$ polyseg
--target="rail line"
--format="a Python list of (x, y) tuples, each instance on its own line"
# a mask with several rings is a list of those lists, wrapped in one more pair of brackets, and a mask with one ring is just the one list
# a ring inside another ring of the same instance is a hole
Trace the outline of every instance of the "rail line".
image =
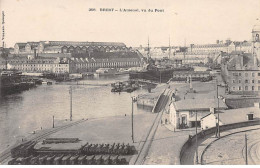
[[(161, 120), (158, 120), (159, 114), (161, 119), (163, 111), (162, 113), (161, 110), (162, 112), (162, 107), (165, 103), (165, 101), (168, 101), (168, 95), (170, 91), (168, 91), (166, 95), (164, 92), (163, 96), (164, 96), (162, 101), (161, 102), (159, 106), (159, 110), (160, 109), (152, 125), (149, 130), (144, 142), (141, 147), (138, 153), (136, 158), (135, 159), (134, 164), (137, 164), (137, 160), (138, 162), (141, 158), (142, 160), (140, 162), (142, 165), (144, 161), (144, 159), (146, 156), (148, 152), (148, 150), (143, 153), (143, 151), (146, 144), (147, 146), (149, 136), (150, 136), (153, 129), (156, 129), (154, 132), (155, 135), (155, 133), (157, 129), (158, 124), (157, 124), (156, 128), (154, 128), (156, 122), (158, 122)], [(142, 155), (140, 154), (143, 154), (143, 158), (139, 157)], [(153, 138), (155, 136), (153, 135), (152, 135)], [(151, 140), (152, 142), (152, 139)]]
[[(220, 139), (216, 139), (217, 140), (215, 140), (208, 144), (206, 146), (203, 150), (200, 157), (201, 165), (202, 165), (206, 164), (204, 162), (204, 158), (203, 160), (204, 155), (210, 146), (214, 143)], [(232, 135), (241, 133), (249, 131), (258, 130), (260, 129), (260, 128), (252, 128), (254, 129), (249, 129), (241, 131), (235, 132), (225, 135), (220, 138), (221, 139)], [(244, 157), (245, 159), (244, 152), (244, 148), (246, 147), (243, 147), (242, 152), (242, 157)]]
[[(260, 158), (259, 158), (256, 148), (257, 150), (260, 144), (260, 140), (258, 139), (256, 140), (255, 140), (249, 143), (248, 146), (249, 146), (248, 151), (248, 160), (250, 164), (254, 164), (255, 165), (259, 164), (259, 163)], [(245, 160), (245, 147), (244, 145), (242, 152), (243, 157)]]

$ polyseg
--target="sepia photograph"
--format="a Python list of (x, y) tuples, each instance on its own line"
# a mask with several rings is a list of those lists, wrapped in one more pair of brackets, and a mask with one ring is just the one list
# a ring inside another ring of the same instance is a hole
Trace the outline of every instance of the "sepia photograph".
[(1, 21), (0, 68), (0, 165), (71, 165), (221, 165), (260, 165), (260, 0), (0, 0)]

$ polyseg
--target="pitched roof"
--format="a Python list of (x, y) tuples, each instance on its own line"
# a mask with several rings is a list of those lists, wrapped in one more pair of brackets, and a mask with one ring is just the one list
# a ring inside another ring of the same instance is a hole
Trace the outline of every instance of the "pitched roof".
[(25, 47), (27, 43), (16, 43), (16, 46), (17, 44), (19, 48), (25, 48)]
[[(209, 110), (211, 107), (216, 108), (217, 108), (217, 100), (213, 99), (202, 99), (196, 98), (198, 99), (182, 99), (184, 100), (174, 102), (174, 104), (176, 111), (190, 111), (203, 110), (201, 111)], [(219, 104), (219, 109), (227, 109), (227, 108), (226, 104), (222, 101), (220, 99)]]
[(71, 41), (42, 41), (43, 44), (49, 46), (47, 45), (54, 46), (65, 46), (63, 45), (68, 46), (110, 46), (121, 47), (125, 47), (127, 46), (123, 43), (115, 42), (87, 42)]
[[(260, 109), (256, 107), (249, 107), (247, 108), (231, 109), (225, 110), (221, 110), (219, 114), (219, 117), (220, 121), (224, 124), (228, 124), (242, 122), (248, 121), (247, 116), (247, 114), (254, 114), (254, 118), (259, 119), (260, 119)], [(215, 116), (217, 116), (218, 115), (216, 112)]]
[(215, 47), (225, 47), (229, 45), (226, 43), (221, 43), (219, 44), (206, 44), (198, 45), (200, 44), (193, 45), (192, 49), (193, 48), (207, 48), (212, 47), (210, 48)]
[(228, 64), (228, 70), (259, 70), (258, 65), (258, 61), (256, 66), (255, 62), (254, 64), (254, 59), (251, 53), (247, 53), (239, 52), (238, 53), (234, 53), (232, 54), (231, 52), (231, 56), (230, 61), (229, 59), (227, 66)]

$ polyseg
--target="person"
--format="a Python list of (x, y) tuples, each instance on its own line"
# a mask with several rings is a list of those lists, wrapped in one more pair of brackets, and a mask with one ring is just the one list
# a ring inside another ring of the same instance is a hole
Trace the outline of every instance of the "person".
[(205, 136), (205, 134), (203, 129), (202, 127), (201, 133), (201, 137), (204, 138)]
[(215, 136), (217, 139), (218, 135), (218, 123), (216, 123), (216, 127)]
[(188, 145), (190, 146), (192, 143), (192, 137), (193, 136), (189, 135), (188, 140)]
[(167, 119), (165, 119), (165, 124), (167, 124)]

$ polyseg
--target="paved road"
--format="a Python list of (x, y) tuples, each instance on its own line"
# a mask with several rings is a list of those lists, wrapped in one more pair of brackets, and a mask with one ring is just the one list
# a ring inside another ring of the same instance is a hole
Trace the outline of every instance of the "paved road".
[(227, 132), (226, 136), (222, 138), (215, 141), (206, 149), (203, 155), (203, 164), (223, 165), (241, 165), (245, 164), (245, 134), (247, 134), (248, 142), (248, 164), (253, 165), (260, 164), (260, 126), (250, 126), (252, 127), (247, 127), (231, 130)]

